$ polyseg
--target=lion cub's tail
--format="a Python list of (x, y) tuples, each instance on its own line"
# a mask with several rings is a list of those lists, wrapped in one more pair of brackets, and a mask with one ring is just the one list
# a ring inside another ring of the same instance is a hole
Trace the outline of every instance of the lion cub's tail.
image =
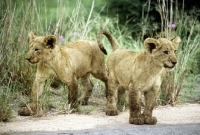
[(119, 46), (117, 40), (113, 37), (111, 33), (106, 30), (102, 29), (97, 33), (97, 44), (98, 42), (100, 49), (105, 53), (103, 54), (107, 54), (107, 52), (103, 46), (103, 44), (101, 40), (102, 40), (102, 34), (104, 34), (108, 39), (111, 44), (113, 51), (114, 51), (119, 48)]

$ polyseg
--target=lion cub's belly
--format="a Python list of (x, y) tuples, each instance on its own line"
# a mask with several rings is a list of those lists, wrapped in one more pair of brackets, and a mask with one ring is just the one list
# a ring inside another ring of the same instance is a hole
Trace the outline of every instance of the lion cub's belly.
[[(147, 73), (143, 72), (139, 73), (139, 70), (138, 72), (136, 71), (138, 73), (133, 72), (132, 73), (130, 69), (127, 69), (117, 73), (116, 76), (119, 83), (119, 84), (128, 90), (129, 88), (130, 83), (134, 85), (134, 89), (137, 89), (137, 91), (141, 91), (142, 92), (150, 90), (153, 88), (158, 87), (160, 87), (161, 83), (161, 76), (159, 75), (154, 75), (156, 76), (152, 75), (148, 76), (144, 75)], [(129, 70), (129, 72), (125, 72), (128, 70)]]

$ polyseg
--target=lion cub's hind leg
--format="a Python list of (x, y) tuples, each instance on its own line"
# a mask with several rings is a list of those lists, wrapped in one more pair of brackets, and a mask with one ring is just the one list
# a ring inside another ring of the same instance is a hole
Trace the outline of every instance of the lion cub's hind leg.
[(90, 74), (88, 73), (82, 77), (81, 80), (83, 88), (83, 92), (81, 97), (80, 100), (80, 101), (82, 105), (88, 105), (88, 101), (92, 93), (93, 85), (93, 84), (90, 79)]
[(110, 116), (114, 116), (118, 115), (118, 112), (116, 104), (116, 99), (118, 84), (119, 86), (118, 82), (115, 81), (111, 79), (109, 79), (108, 82), (108, 86), (107, 99), (106, 114), (106, 115)]
[(118, 99), (117, 103), (117, 107), (119, 111), (124, 111), (125, 109), (126, 104), (127, 106), (127, 96), (126, 89), (124, 87), (120, 86), (119, 85), (117, 92), (118, 90), (118, 98), (116, 99)]
[(105, 89), (105, 94), (107, 98), (108, 84), (107, 72), (105, 68), (106, 67), (101, 67), (98, 71), (94, 71), (90, 73), (97, 79), (100, 79), (103, 83), (104, 81)]

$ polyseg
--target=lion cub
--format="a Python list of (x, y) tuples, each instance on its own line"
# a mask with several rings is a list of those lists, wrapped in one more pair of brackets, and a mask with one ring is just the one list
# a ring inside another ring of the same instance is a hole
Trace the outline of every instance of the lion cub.
[[(152, 38), (148, 38), (144, 41), (144, 45), (145, 49), (143, 52), (137, 53), (119, 48), (119, 46), (116, 40), (108, 31), (104, 30), (100, 30), (98, 33), (98, 43), (102, 46), (101, 37), (103, 33), (109, 40), (112, 46), (113, 51), (108, 58), (108, 81), (107, 102), (106, 115), (113, 116), (118, 115), (118, 111), (116, 105), (116, 96), (121, 97), (125, 94), (125, 90), (128, 90), (129, 104), (129, 108), (130, 112), (129, 121), (132, 124), (142, 125), (143, 124), (156, 124), (158, 120), (154, 117), (152, 117), (152, 113), (156, 100), (157, 95), (159, 91), (163, 76), (166, 70), (172, 70), (177, 63), (177, 59), (175, 53), (181, 40), (177, 37), (171, 41), (167, 39), (163, 38), (156, 39)], [(141, 108), (140, 95), (142, 91), (144, 93), (145, 101), (145, 107), (143, 113), (141, 113)], [(123, 103), (124, 98), (119, 98), (117, 103)]]
[[(104, 57), (104, 53), (107, 53), (103, 46), (99, 46), (96, 41), (83, 40), (72, 43), (64, 47), (59, 47), (61, 46), (56, 45), (56, 37), (51, 35), (47, 36), (38, 36), (31, 32), (29, 35), (29, 50), (26, 56), (26, 58), (29, 62), (33, 64), (37, 64), (37, 72), (33, 83), (31, 95), (31, 102), (28, 107), (22, 108), (19, 112), (20, 115), (30, 115), (32, 111), (33, 113), (37, 113), (39, 105), (37, 103), (38, 98), (41, 96), (44, 90), (45, 82), (47, 78), (52, 77), (55, 79), (58, 79), (67, 84), (69, 89), (68, 99), (68, 103), (71, 104), (71, 108), (76, 109), (82, 100), (82, 104), (87, 104), (92, 92), (93, 85), (90, 79), (90, 74), (92, 74), (95, 78), (99, 79), (105, 83), (105, 87), (107, 88), (107, 72), (105, 66)], [(80, 77), (84, 90), (80, 99), (78, 99), (78, 85), (77, 81)]]

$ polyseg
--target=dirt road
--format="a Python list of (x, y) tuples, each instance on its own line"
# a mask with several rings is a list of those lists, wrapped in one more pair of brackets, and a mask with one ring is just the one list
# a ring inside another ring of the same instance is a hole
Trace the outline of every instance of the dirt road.
[(9, 122), (4, 123), (0, 123), (0, 134), (11, 135), (27, 135), (36, 134), (40, 135), (44, 134), (53, 135), (64, 134), (79, 135), (77, 134), (84, 135), (107, 135), (105, 134), (113, 135), (111, 134), (118, 135), (129, 135), (127, 134), (146, 135), (178, 135), (182, 134), (187, 135), (200, 135), (200, 104), (184, 104), (180, 105), (176, 105), (175, 107), (167, 106), (160, 106), (155, 108), (153, 115), (157, 117), (158, 121), (157, 125), (144, 125), (140, 126), (128, 124), (128, 120), (129, 116), (128, 110), (119, 114), (118, 116), (106, 116), (105, 113), (104, 108), (99, 108), (95, 109), (92, 113), (88, 115), (78, 114), (74, 114), (54, 115), (50, 114), (46, 116), (39, 118), (35, 118), (31, 116), (28, 117), (18, 116)]

